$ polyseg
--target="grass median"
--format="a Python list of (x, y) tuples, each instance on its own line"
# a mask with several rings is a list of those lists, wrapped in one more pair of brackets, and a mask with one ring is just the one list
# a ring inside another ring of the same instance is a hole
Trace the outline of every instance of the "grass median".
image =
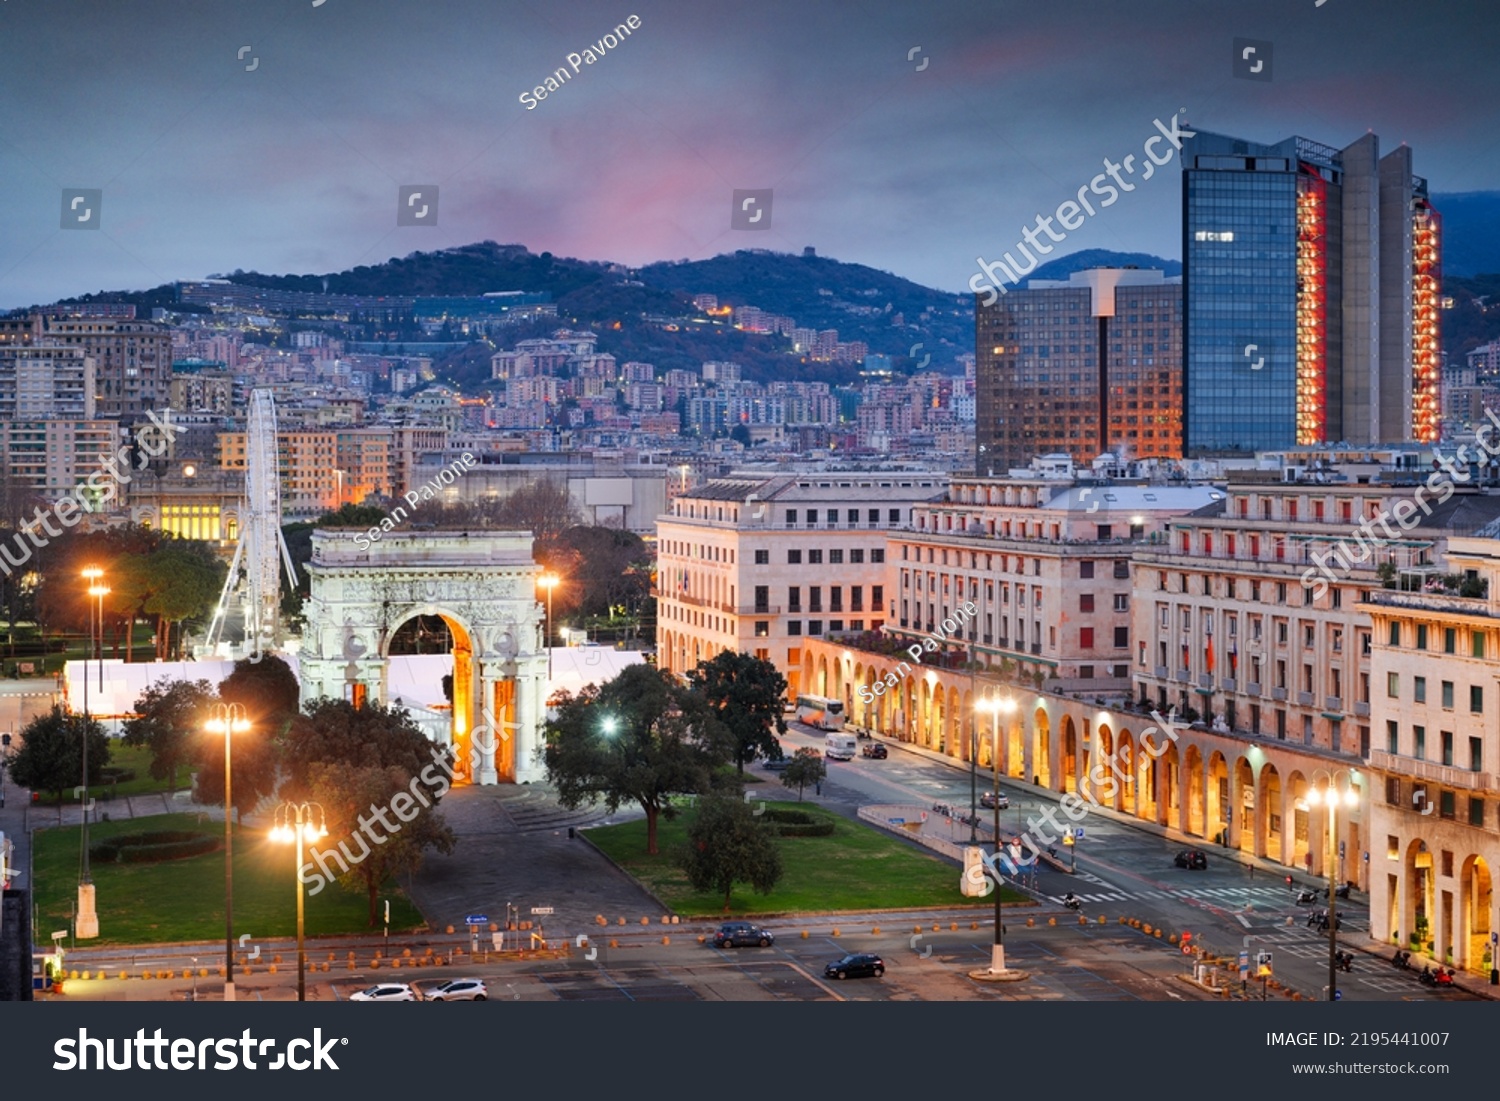
[[(775, 802), (770, 807), (808, 812), (818, 820), (834, 822), (834, 833), (824, 837), (778, 837), (783, 863), (783, 878), (769, 894), (755, 894), (748, 884), (737, 884), (732, 894), (729, 914), (746, 916), (799, 913), (993, 906), (993, 898), (975, 899), (962, 896), (959, 869), (951, 863), (919, 851), (897, 837), (863, 823), (838, 816), (809, 803)], [(694, 891), (676, 861), (676, 851), (687, 843), (687, 828), (694, 810), (688, 809), (673, 820), (659, 822), (658, 855), (646, 855), (646, 822), (639, 820), (587, 830), (587, 838), (678, 914), (687, 917), (717, 917), (725, 914), (720, 893)], [(1026, 896), (1004, 887), (1002, 899), (1007, 902), (1024, 901)]]
[[(91, 863), (101, 935), (79, 945), (126, 944), (222, 940), (225, 933), (225, 885), (223, 849), (159, 863)], [(235, 826), (233, 886), (235, 936), (248, 932), (255, 939), (296, 936), (296, 883), (293, 846), (269, 840), (264, 829)], [(79, 827), (38, 829), (34, 835), (34, 870), (40, 941), (53, 930), (70, 929), (75, 906), (81, 854)], [(384, 926), (369, 927), (366, 897), (331, 884), (317, 894), (305, 894), (305, 933), (309, 937), (380, 932)], [(157, 831), (188, 831), (223, 836), (223, 822), (188, 812), (98, 823), (89, 826), (91, 844), (123, 835)], [(381, 895), (391, 899), (391, 931), (403, 932), (424, 927), (421, 914), (393, 884)]]

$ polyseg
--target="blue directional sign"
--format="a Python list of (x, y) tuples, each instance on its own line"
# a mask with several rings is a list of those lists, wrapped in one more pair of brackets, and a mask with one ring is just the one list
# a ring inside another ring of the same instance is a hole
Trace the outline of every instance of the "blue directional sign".
[(490, 920), (488, 916), (483, 914), (471, 914), (465, 918), (465, 924), (470, 925), (483, 925), (488, 924)]

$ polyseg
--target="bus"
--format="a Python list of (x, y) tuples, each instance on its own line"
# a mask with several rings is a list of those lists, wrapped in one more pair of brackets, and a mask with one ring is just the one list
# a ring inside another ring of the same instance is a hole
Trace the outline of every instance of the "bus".
[(795, 716), (796, 721), (824, 730), (843, 730), (846, 721), (843, 703), (838, 700), (815, 696), (805, 695), (798, 697)]

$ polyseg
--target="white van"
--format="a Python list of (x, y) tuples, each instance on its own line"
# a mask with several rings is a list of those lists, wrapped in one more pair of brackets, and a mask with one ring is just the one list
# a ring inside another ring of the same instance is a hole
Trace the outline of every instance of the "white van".
[(851, 760), (855, 757), (857, 750), (857, 741), (855, 736), (846, 734), (831, 734), (826, 737), (825, 750), (825, 756), (830, 759), (839, 760)]

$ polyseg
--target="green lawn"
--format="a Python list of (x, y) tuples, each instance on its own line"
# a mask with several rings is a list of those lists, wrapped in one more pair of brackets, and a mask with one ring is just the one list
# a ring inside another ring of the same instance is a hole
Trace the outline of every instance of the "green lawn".
[[(223, 939), (225, 930), (223, 849), (199, 856), (153, 864), (93, 864), (101, 936), (88, 944), (129, 944)], [(292, 846), (270, 841), (263, 829), (236, 828), (234, 849), (234, 928), (256, 938), (295, 936), (296, 878)], [(78, 827), (38, 829), (35, 835), (34, 870), (41, 935), (69, 927), (75, 903), (80, 856)], [(380, 931), (367, 926), (367, 898), (332, 884), (312, 894), (317, 881), (309, 877), (305, 907), (305, 929), (307, 937)], [(155, 830), (201, 830), (222, 835), (222, 822), (187, 814), (170, 814), (90, 825), (90, 839)], [(392, 883), (382, 895), (391, 899), (391, 931), (423, 928), (421, 914)]]
[[(101, 811), (109, 812), (113, 797), (132, 796), (173, 790), (168, 780), (154, 780), (150, 774), (151, 753), (148, 747), (132, 747), (113, 737), (110, 741), (111, 752), (108, 767), (133, 769), (136, 775), (133, 780), (112, 784), (108, 780), (90, 789), (89, 796), (99, 804)], [(178, 769), (177, 790), (185, 790), (191, 787), (191, 772), (188, 767)], [(58, 800), (51, 792), (37, 792), (37, 804), (56, 807)], [(75, 805), (81, 801), (82, 795), (66, 788), (60, 800), (66, 805)]]
[[(835, 815), (809, 803), (777, 802), (768, 806), (802, 810), (835, 822), (835, 833), (826, 837), (780, 838), (784, 875), (772, 893), (758, 896), (747, 884), (735, 887), (729, 912), (740, 915), (993, 905), (993, 899), (975, 900), (961, 895), (959, 868), (873, 827)], [(721, 916), (724, 912), (720, 895), (694, 891), (673, 859), (674, 849), (685, 844), (691, 810), (672, 820), (658, 823), (658, 856), (645, 855), (646, 823), (642, 820), (588, 830), (586, 836), (677, 913), (684, 916)], [(1026, 897), (1007, 888), (1003, 897), (1008, 901), (1021, 901)]]

